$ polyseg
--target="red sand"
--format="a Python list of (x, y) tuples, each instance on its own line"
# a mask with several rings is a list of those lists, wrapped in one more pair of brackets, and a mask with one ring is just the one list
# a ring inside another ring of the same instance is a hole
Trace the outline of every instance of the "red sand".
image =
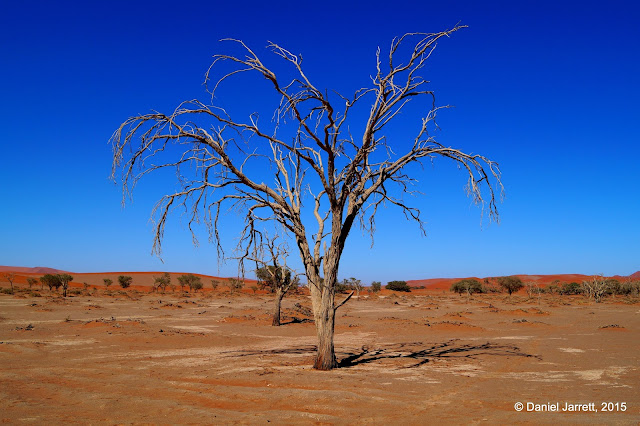
[[(407, 294), (353, 298), (336, 315), (336, 352), (344, 367), (327, 373), (311, 370), (317, 338), (313, 322), (296, 311), (296, 303), (309, 307), (309, 298), (300, 294), (283, 299), (284, 327), (271, 327), (268, 319), (273, 305), (273, 296), (223, 292), (153, 294), (130, 291), (104, 292), (104, 287), (64, 299), (52, 291), (18, 291), (15, 295), (0, 294), (0, 423), (85, 424), (422, 424), (636, 424), (640, 417), (640, 372), (637, 343), (640, 339), (640, 298), (608, 298), (596, 305), (585, 298), (544, 294), (540, 299), (500, 294), (475, 295), (469, 299), (451, 293), (421, 290)], [(626, 403), (627, 410), (608, 412), (517, 412), (513, 406), (518, 403), (593, 403), (601, 411), (603, 402)]]

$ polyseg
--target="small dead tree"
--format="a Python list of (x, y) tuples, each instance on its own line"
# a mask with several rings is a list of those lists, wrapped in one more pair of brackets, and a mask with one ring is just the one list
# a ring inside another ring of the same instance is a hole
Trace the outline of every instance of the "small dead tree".
[(600, 303), (603, 297), (606, 293), (608, 289), (608, 280), (605, 279), (603, 275), (595, 275), (589, 280), (583, 281), (582, 286), (587, 297), (590, 301), (593, 298), (596, 303)]
[(536, 282), (532, 281), (526, 281), (528, 282), (524, 282), (524, 285), (529, 299), (535, 298), (533, 297), (535, 296), (539, 297), (538, 298), (538, 304), (540, 303), (541, 291), (540, 287), (538, 286)]
[(350, 286), (355, 292), (356, 297), (359, 298), (361, 292), (364, 286), (363, 285), (361, 281), (361, 280), (351, 277), (349, 280), (349, 284)]
[(254, 238), (253, 254), (248, 253), (243, 257), (256, 263), (256, 274), (260, 285), (264, 288), (268, 288), (270, 292), (275, 293), (275, 305), (272, 322), (272, 326), (281, 326), (281, 303), (286, 294), (293, 288), (297, 288), (299, 284), (299, 279), (287, 265), (287, 259), (289, 255), (289, 250), (286, 242), (277, 243), (278, 236), (271, 238), (266, 234), (263, 239), (262, 235), (258, 238)]
[[(318, 342), (314, 368), (327, 371), (338, 366), (334, 346), (335, 311), (345, 302), (336, 299), (339, 265), (349, 233), (356, 222), (374, 238), (376, 213), (381, 206), (391, 205), (400, 209), (407, 219), (416, 221), (424, 234), (421, 210), (404, 201), (404, 196), (418, 194), (412, 188), (421, 164), (434, 162), (438, 158), (450, 160), (468, 177), (466, 190), (475, 203), (487, 208), (490, 219), (498, 219), (497, 200), (503, 191), (498, 164), (482, 155), (467, 153), (440, 143), (431, 134), (438, 113), (443, 107), (436, 106), (434, 93), (426, 87), (428, 82), (421, 74), (438, 43), (464, 27), (456, 27), (438, 33), (410, 33), (392, 40), (387, 56), (377, 50), (371, 85), (355, 90), (351, 97), (317, 87), (303, 69), (301, 57), (272, 42), (267, 47), (284, 62), (281, 70), (265, 65), (257, 53), (240, 40), (225, 40), (236, 52), (215, 55), (205, 79), (212, 102), (227, 82), (244, 74), (258, 76), (257, 82), (265, 82), (275, 96), (271, 123), (261, 121), (258, 113), (249, 114), (248, 118), (232, 117), (220, 104), (210, 105), (198, 100), (186, 101), (170, 114), (156, 112), (134, 116), (123, 122), (113, 135), (113, 179), (120, 173), (125, 201), (141, 177), (166, 169), (172, 169), (178, 177), (179, 189), (161, 198), (151, 214), (155, 221), (154, 251), (160, 255), (165, 226), (172, 210), (177, 207), (186, 212), (193, 237), (197, 241), (193, 225), (204, 221), (221, 258), (225, 257), (219, 233), (218, 219), (225, 206), (232, 205), (243, 213), (246, 226), (240, 244), (250, 244), (250, 236), (258, 223), (276, 221), (296, 240), (311, 295)], [(422, 101), (422, 117), (415, 122), (413, 136), (401, 139), (389, 133), (389, 123), (398, 121), (408, 104)], [(264, 177), (265, 164), (274, 172), (269, 180)], [(305, 196), (312, 202), (303, 205)]]
[(14, 287), (13, 284), (15, 280), (15, 275), (14, 273), (4, 272), (6, 273), (2, 273), (2, 277), (5, 281), (9, 282), (11, 289), (12, 293), (14, 291)]

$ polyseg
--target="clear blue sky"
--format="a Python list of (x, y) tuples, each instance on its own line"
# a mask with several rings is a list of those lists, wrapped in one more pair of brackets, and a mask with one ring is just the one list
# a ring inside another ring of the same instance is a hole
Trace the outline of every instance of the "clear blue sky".
[[(358, 276), (362, 281), (517, 274), (581, 273), (630, 274), (640, 269), (640, 54), (640, 3), (633, 1), (460, 1), (394, 2), (371, 1), (357, 5), (346, 2), (137, 2), (5, 1), (0, 19), (0, 105), (1, 143), (0, 265), (47, 266), (78, 272), (166, 270), (233, 276), (237, 266), (231, 261), (219, 268), (214, 248), (206, 242), (194, 249), (184, 221), (175, 214), (166, 233), (163, 262), (150, 254), (153, 230), (147, 219), (156, 200), (170, 182), (151, 179), (139, 187), (132, 203), (121, 209), (121, 190), (110, 181), (111, 149), (107, 139), (122, 121), (136, 113), (173, 110), (179, 101), (196, 97), (207, 100), (201, 84), (212, 55), (221, 51), (219, 38), (238, 37), (263, 54), (268, 39), (304, 55), (306, 68), (319, 86), (352, 92), (374, 72), (376, 46), (386, 49), (392, 37), (415, 31), (440, 31), (460, 23), (470, 26), (442, 43), (425, 72), (439, 103), (457, 106), (440, 114), (439, 142), (485, 155), (501, 163), (507, 197), (500, 206), (501, 224), (480, 225), (480, 212), (463, 193), (464, 176), (448, 162), (439, 162), (417, 176), (425, 196), (414, 200), (427, 223), (427, 238), (421, 237), (417, 225), (405, 221), (400, 212), (389, 208), (379, 216), (375, 246), (357, 230), (352, 231), (341, 265), (340, 277)], [(229, 232), (224, 243), (231, 250), (235, 236)]]

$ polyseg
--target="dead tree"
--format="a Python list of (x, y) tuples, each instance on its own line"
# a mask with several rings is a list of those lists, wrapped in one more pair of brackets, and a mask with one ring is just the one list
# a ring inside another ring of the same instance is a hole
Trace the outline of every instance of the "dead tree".
[(540, 304), (541, 289), (540, 288), (536, 282), (532, 281), (528, 281), (524, 283), (529, 300), (530, 299), (532, 299), (536, 294), (538, 297), (538, 304)]
[(608, 289), (608, 283), (602, 274), (598, 275), (594, 275), (590, 280), (583, 281), (582, 286), (586, 295), (589, 301), (592, 297), (596, 303), (600, 303), (603, 297), (606, 293)]
[[(160, 254), (164, 230), (170, 213), (176, 207), (185, 212), (196, 245), (197, 240), (193, 226), (204, 221), (222, 259), (225, 255), (219, 236), (218, 220), (225, 205), (243, 212), (246, 227), (239, 243), (250, 246), (257, 224), (274, 220), (284, 227), (296, 242), (310, 289), (318, 340), (315, 369), (328, 370), (338, 366), (334, 349), (334, 326), (336, 310), (345, 302), (334, 299), (340, 261), (349, 232), (357, 221), (373, 238), (376, 213), (381, 205), (397, 206), (407, 219), (416, 221), (424, 233), (419, 209), (409, 205), (402, 197), (415, 194), (412, 166), (445, 158), (453, 161), (468, 177), (467, 193), (488, 212), (491, 219), (497, 219), (497, 202), (503, 191), (498, 164), (487, 158), (442, 145), (430, 134), (440, 107), (436, 106), (434, 93), (426, 88), (427, 82), (420, 74), (439, 41), (464, 27), (457, 27), (438, 33), (410, 33), (393, 40), (387, 56), (376, 53), (376, 65), (370, 86), (358, 89), (349, 97), (317, 88), (302, 68), (302, 58), (271, 42), (268, 47), (281, 61), (283, 69), (278, 72), (264, 64), (258, 55), (240, 40), (226, 40), (238, 53), (216, 55), (205, 77), (212, 102), (222, 85), (242, 74), (253, 74), (268, 85), (277, 99), (271, 122), (263, 123), (256, 112), (245, 119), (230, 116), (220, 105), (209, 105), (198, 100), (186, 101), (170, 114), (155, 112), (128, 118), (113, 134), (113, 178), (120, 176), (125, 200), (140, 178), (159, 170), (174, 169), (180, 189), (161, 198), (152, 213), (155, 223), (154, 251)], [(416, 123), (414, 137), (389, 143), (388, 124), (399, 119), (400, 113), (409, 102), (415, 99), (428, 101), (421, 120)], [(267, 164), (274, 173), (267, 180), (264, 171)], [(302, 205), (310, 199), (312, 206)], [(363, 113), (366, 119), (357, 120)]]
[(278, 236), (270, 238), (267, 234), (264, 239), (260, 238), (254, 238), (254, 249), (252, 255), (245, 258), (254, 261), (256, 265), (256, 275), (262, 286), (269, 288), (270, 291), (275, 294), (275, 304), (272, 322), (272, 326), (281, 326), (281, 306), (282, 300), (289, 291), (293, 288), (297, 288), (299, 283), (299, 279), (287, 265), (287, 259), (289, 255), (289, 250), (285, 242), (277, 243)]
[(15, 280), (15, 275), (14, 273), (6, 272), (4, 273), (2, 273), (2, 278), (10, 284), (11, 290), (13, 293), (14, 289), (13, 283)]
[(354, 278), (356, 277), (352, 277), (348, 280), (348, 284), (355, 292), (356, 297), (359, 298), (360, 294), (361, 290), (362, 292), (363, 286), (361, 280)]

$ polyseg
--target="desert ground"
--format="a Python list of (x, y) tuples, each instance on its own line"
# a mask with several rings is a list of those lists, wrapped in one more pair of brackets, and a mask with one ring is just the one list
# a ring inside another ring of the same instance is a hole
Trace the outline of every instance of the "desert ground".
[[(624, 297), (609, 298), (597, 305), (580, 296), (546, 296), (530, 299), (523, 295), (485, 294), (468, 298), (440, 290), (401, 294), (385, 291), (379, 296), (366, 294), (350, 300), (337, 313), (336, 348), (341, 368), (326, 372), (311, 369), (316, 342), (315, 329), (307, 313), (311, 301), (304, 295), (290, 295), (283, 300), (283, 326), (271, 327), (272, 298), (268, 294), (232, 293), (225, 291), (163, 294), (135, 291), (89, 289), (64, 298), (45, 289), (39, 298), (33, 293), (0, 294), (0, 420), (9, 423), (59, 424), (64, 423), (117, 424), (123, 423), (296, 424), (353, 424), (500, 423), (545, 424), (557, 423), (638, 424), (640, 413), (640, 303)], [(592, 404), (595, 411), (562, 411), (566, 404)], [(561, 411), (528, 411), (528, 404), (554, 408)], [(520, 413), (514, 407), (519, 401), (525, 406)]]

